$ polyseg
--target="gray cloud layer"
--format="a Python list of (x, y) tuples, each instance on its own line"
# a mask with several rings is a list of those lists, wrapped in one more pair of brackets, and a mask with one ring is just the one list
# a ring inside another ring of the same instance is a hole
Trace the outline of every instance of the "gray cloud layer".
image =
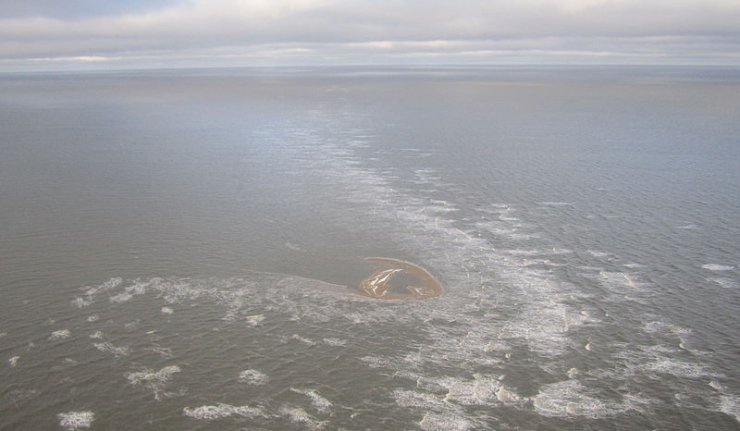
[(94, 64), (110, 67), (173, 65), (327, 64), (382, 63), (504, 63), (521, 62), (638, 63), (705, 63), (740, 64), (740, 0), (398, 0), (159, 0), (155, 1), (27, 0), (15, 6), (0, 6), (0, 67), (21, 69), (59, 65)]

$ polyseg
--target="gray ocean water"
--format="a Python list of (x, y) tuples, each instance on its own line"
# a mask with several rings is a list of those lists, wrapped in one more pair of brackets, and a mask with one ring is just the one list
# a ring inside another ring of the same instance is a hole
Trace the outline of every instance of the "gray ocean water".
[[(740, 425), (740, 70), (718, 68), (458, 69), (348, 69), (174, 71), (16, 75), (0, 76), (0, 430), (62, 429), (153, 430), (214, 429), (343, 430), (734, 430)], [(445, 287), (441, 298), (413, 301), (382, 301), (356, 295), (357, 284), (368, 275), (366, 256), (400, 258), (427, 268)]]

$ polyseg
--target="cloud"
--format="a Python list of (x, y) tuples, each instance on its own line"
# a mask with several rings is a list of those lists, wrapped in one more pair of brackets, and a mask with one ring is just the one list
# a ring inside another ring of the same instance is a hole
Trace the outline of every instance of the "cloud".
[(685, 53), (691, 53), (697, 61), (737, 62), (740, 43), (740, 3), (732, 0), (456, 0), (223, 0), (155, 1), (149, 10), (143, 2), (104, 2), (92, 13), (86, 14), (81, 10), (71, 15), (60, 13), (59, 2), (33, 0), (33, 13), (17, 13), (0, 18), (0, 65), (38, 64), (49, 59), (109, 58), (122, 62), (165, 57), (189, 61), (198, 58), (206, 62), (210, 52), (212, 60), (237, 62), (262, 61), (347, 63), (359, 61), (380, 62), (434, 61), (438, 62), (499, 61), (504, 58), (532, 61), (558, 59), (620, 59), (624, 61), (691, 61)]

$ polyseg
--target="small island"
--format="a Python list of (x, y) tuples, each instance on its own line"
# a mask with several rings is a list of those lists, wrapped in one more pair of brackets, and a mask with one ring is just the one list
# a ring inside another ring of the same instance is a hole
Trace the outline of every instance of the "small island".
[(440, 296), (443, 292), (442, 286), (436, 278), (423, 268), (409, 262), (397, 259), (380, 257), (369, 257), (364, 260), (378, 267), (375, 271), (361, 282), (359, 294), (376, 299), (391, 300), (405, 300), (428, 299)]

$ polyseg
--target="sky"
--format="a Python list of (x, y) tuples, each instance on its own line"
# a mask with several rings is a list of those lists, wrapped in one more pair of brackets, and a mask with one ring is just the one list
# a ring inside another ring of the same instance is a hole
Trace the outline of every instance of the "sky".
[(185, 67), (316, 65), (422, 65), (629, 64), (668, 65), (683, 64), (740, 66), (740, 0), (318, 0), (0, 0), (0, 71)]

